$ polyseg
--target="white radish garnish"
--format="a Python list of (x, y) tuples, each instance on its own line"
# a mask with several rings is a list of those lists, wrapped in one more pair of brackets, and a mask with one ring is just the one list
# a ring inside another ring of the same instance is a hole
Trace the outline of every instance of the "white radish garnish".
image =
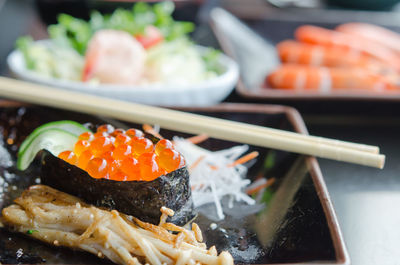
[[(224, 215), (221, 203), (222, 198), (226, 196), (229, 197), (229, 207), (233, 207), (233, 201), (241, 201), (253, 206), (256, 202), (244, 192), (245, 188), (250, 184), (250, 180), (245, 178), (247, 171), (247, 167), (239, 163), (234, 163), (250, 148), (246, 145), (242, 145), (214, 152), (202, 148), (185, 139), (178, 137), (173, 138), (176, 150), (184, 156), (190, 172), (190, 179), (194, 206), (197, 207), (210, 203), (214, 203), (216, 208), (217, 214), (219, 219), (223, 219)], [(253, 158), (258, 154), (254, 152), (249, 154), (254, 154)]]

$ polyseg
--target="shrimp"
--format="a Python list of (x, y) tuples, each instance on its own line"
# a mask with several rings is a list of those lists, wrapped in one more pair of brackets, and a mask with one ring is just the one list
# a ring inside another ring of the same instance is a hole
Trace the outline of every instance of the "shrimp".
[(140, 43), (132, 36), (126, 32), (114, 30), (101, 30), (96, 32), (90, 41), (85, 56), (85, 67), (84, 65), (82, 80), (87, 81), (94, 78), (98, 80), (102, 83), (127, 84), (134, 84), (138, 82), (142, 76), (145, 68), (146, 52)]
[(374, 25), (365, 23), (346, 23), (348, 24), (343, 24), (334, 29), (340, 32), (356, 36), (362, 37), (369, 40), (377, 43), (391, 49), (400, 55), (400, 34), (385, 28)]
[(157, 27), (151, 26), (147, 26), (144, 31), (143, 33), (135, 35), (136, 40), (146, 49), (148, 49), (162, 42), (163, 42), (164, 38), (161, 32)]
[(324, 46), (298, 42), (290, 40), (286, 40), (278, 44), (277, 48), (280, 58), (283, 63), (289, 63), (311, 65), (316, 66), (339, 67), (364, 67), (376, 72), (381, 73), (393, 72), (393, 70), (384, 65), (370, 56), (361, 53), (357, 51), (341, 47), (333, 46)]
[(322, 92), (328, 92), (332, 90), (349, 89), (362, 89), (374, 91), (380, 91), (398, 88), (395, 84), (385, 77), (371, 72), (365, 69), (356, 67), (348, 68), (331, 68), (310, 66), (298, 65), (284, 64), (267, 76), (265, 82), (274, 88), (287, 89), (292, 89), (301, 91), (306, 90), (318, 90)]
[(296, 39), (302, 42), (326, 46), (340, 47), (346, 49), (358, 51), (364, 54), (371, 56), (376, 59), (389, 66), (394, 68), (398, 71), (400, 71), (400, 60), (396, 53), (389, 49), (384, 46), (378, 44), (362, 37), (359, 37), (341, 32), (336, 31), (314, 26), (308, 25), (298, 27), (295, 33)]

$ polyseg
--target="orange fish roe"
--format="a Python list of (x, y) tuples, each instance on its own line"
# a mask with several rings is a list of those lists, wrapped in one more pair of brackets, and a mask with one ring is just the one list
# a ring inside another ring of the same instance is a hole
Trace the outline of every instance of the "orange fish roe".
[(112, 151), (114, 148), (113, 144), (109, 137), (102, 136), (94, 139), (90, 144), (90, 149), (92, 153), (96, 156), (98, 156), (105, 152)]
[(154, 146), (152, 142), (148, 139), (143, 137), (136, 137), (131, 140), (130, 144), (136, 157), (139, 157), (141, 154), (153, 152)]
[(75, 165), (84, 170), (92, 177), (97, 179), (102, 178), (118, 181), (151, 181), (162, 175), (173, 171), (185, 165), (184, 157), (175, 150), (171, 141), (164, 139), (160, 140), (155, 146), (151, 140), (145, 138), (142, 131), (135, 129), (130, 129), (126, 130), (120, 129), (115, 129), (110, 125), (105, 124), (99, 127), (95, 133), (86, 132), (80, 135), (74, 147), (74, 151), (65, 151), (59, 154), (59, 158), (64, 160), (71, 164)]
[(110, 135), (110, 136), (107, 137), (110, 139), (110, 140), (112, 144), (114, 144), (116, 139), (116, 138)]
[(119, 170), (121, 164), (120, 161), (114, 160), (108, 160), (106, 159), (108, 163), (108, 175), (111, 176), (118, 170)]
[(113, 155), (114, 151), (110, 151), (112, 150), (105, 152), (101, 154), (101, 157), (107, 160), (108, 161), (112, 161), (114, 160)]
[(126, 135), (132, 138), (135, 137), (143, 137), (144, 133), (140, 130), (136, 129), (129, 129), (126, 131)]
[(102, 125), (97, 128), (97, 132), (101, 133), (104, 132), (108, 134), (109, 134), (113, 133), (115, 129), (114, 128), (112, 125), (108, 124), (103, 124), (105, 125)]
[(76, 143), (74, 147), (74, 153), (78, 156), (80, 156), (82, 152), (84, 152), (90, 145), (90, 143), (88, 141), (84, 140), (80, 140), (77, 142)]
[(85, 132), (83, 133), (78, 137), (80, 141), (81, 140), (89, 141), (93, 140), (93, 137), (94, 139), (93, 133), (89, 132)]
[(155, 146), (155, 152), (157, 155), (161, 155), (160, 154), (163, 150), (167, 148), (172, 149), (173, 149), (173, 145), (172, 142), (166, 139), (161, 139)]
[(168, 172), (171, 172), (179, 168), (180, 163), (180, 159), (181, 159), (180, 155), (177, 151), (167, 148), (166, 147), (159, 155), (159, 165)]
[(118, 134), (115, 139), (114, 145), (117, 147), (120, 145), (124, 144), (128, 144), (131, 140), (131, 137), (128, 136), (124, 134)]
[(140, 167), (140, 172), (142, 180), (149, 181), (153, 180), (162, 175), (162, 171), (158, 165), (156, 159), (156, 154), (152, 153), (145, 153), (141, 155), (140, 155), (138, 159)]
[(115, 129), (112, 133), (109, 134), (114, 137), (115, 137), (120, 134), (125, 134), (125, 130), (120, 128)]
[(140, 173), (140, 168), (139, 163), (137, 159), (132, 157), (126, 157), (121, 163), (120, 170), (127, 175), (129, 181), (130, 180), (141, 180)]
[(65, 151), (61, 152), (58, 156), (59, 158), (64, 160), (69, 163), (73, 165), (76, 165), (78, 160), (78, 158), (75, 154), (74, 152), (70, 151)]
[(86, 170), (89, 174), (91, 176), (94, 178), (105, 178), (108, 173), (108, 165), (107, 161), (103, 158), (95, 157), (96, 158), (92, 158), (88, 163)]
[(124, 144), (115, 148), (113, 152), (113, 156), (112, 157), (116, 160), (122, 160), (131, 155), (132, 153), (132, 147), (130, 145)]
[(94, 158), (94, 156), (90, 150), (85, 150), (78, 158), (78, 167), (84, 170), (86, 170), (87, 165), (89, 161), (93, 158)]
[(109, 177), (109, 179), (117, 181), (124, 181), (128, 180), (128, 178), (126, 174), (124, 174), (121, 170), (117, 170), (114, 172)]

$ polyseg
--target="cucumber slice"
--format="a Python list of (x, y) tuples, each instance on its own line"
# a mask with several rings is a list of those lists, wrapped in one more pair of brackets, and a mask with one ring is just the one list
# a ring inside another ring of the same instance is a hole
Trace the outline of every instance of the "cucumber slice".
[(49, 129), (43, 130), (32, 139), (27, 145), (24, 151), (19, 154), (17, 162), (17, 168), (20, 170), (25, 170), (30, 164), (34, 159), (36, 155), (40, 150), (45, 149), (52, 153), (53, 155), (58, 156), (59, 153), (66, 150), (72, 150), (75, 144), (78, 140), (78, 136), (64, 130), (56, 128), (47, 128)]
[(26, 148), (35, 137), (45, 130), (52, 128), (55, 128), (67, 131), (77, 136), (85, 132), (89, 131), (91, 131), (79, 123), (74, 121), (66, 120), (62, 120), (64, 121), (59, 121), (51, 122), (44, 124), (36, 128), (22, 143), (19, 149), (18, 156), (19, 157), (23, 153), (24, 153)]

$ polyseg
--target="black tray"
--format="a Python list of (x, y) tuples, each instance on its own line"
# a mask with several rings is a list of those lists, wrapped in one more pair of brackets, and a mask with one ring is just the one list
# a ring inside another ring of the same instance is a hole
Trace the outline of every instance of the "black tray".
[[(266, 156), (274, 152), (276, 159), (273, 167), (265, 173), (268, 177), (275, 177), (277, 180), (271, 188), (274, 194), (267, 207), (260, 212), (246, 217), (238, 216), (234, 213), (248, 206), (236, 205), (223, 221), (212, 221), (200, 213), (197, 221), (204, 234), (208, 246), (216, 245), (218, 251), (227, 250), (233, 254), (236, 263), (255, 264), (279, 264), (283, 263), (302, 264), (348, 264), (349, 260), (323, 179), (316, 158), (251, 146), (249, 150), (258, 150), (261, 155), (249, 171), (248, 177), (253, 178), (259, 174)], [(1, 228), (0, 233), (0, 263), (25, 263), (40, 262), (41, 257), (49, 264), (101, 264), (110, 262), (87, 253), (47, 245), (29, 238), (21, 234), (16, 234)], [(0, 112), (0, 127), (3, 132), (5, 146), (14, 158), (18, 145), (32, 129), (43, 123), (54, 120), (71, 119), (81, 122), (105, 123), (111, 122), (120, 127), (121, 122), (81, 114), (40, 107), (24, 106), (14, 106), (3, 102)], [(226, 104), (209, 108), (185, 109), (194, 112), (239, 121), (307, 133), (302, 119), (294, 109), (278, 106), (231, 104)], [(14, 166), (4, 167), (0, 168), (0, 196), (0, 208), (7, 206), (24, 189), (34, 183), (40, 173), (34, 166), (31, 172), (23, 173), (17, 171)], [(214, 139), (210, 139), (202, 145), (215, 150), (235, 145), (235, 143)], [(162, 130), (161, 134), (167, 137), (181, 133)], [(15, 258), (18, 251), (26, 254), (16, 260)], [(216, 223), (218, 228), (213, 230), (209, 227), (212, 222)], [(125, 124), (130, 127), (141, 127), (134, 124)]]

